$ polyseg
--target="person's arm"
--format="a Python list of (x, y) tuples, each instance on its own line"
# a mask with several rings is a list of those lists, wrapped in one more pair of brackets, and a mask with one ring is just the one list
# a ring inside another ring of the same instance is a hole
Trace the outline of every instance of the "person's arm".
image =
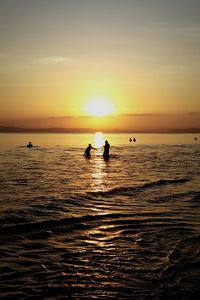
[(91, 146), (92, 149), (97, 150), (96, 148), (92, 147)]

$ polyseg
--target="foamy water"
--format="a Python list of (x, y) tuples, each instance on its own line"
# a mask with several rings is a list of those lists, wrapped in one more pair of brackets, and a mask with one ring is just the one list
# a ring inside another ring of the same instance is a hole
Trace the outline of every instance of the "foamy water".
[[(81, 135), (3, 135), (0, 151), (0, 236), (1, 240), (0, 249), (0, 294), (1, 298), (20, 299), (38, 298), (47, 299), (198, 299), (199, 283), (200, 224), (199, 220), (200, 176), (200, 146), (198, 140), (194, 141), (193, 135), (146, 135), (136, 136), (137, 143), (129, 143), (129, 135), (120, 135), (103, 136)], [(84, 147), (90, 142), (100, 144), (105, 137), (111, 144), (111, 155), (109, 161), (102, 158), (102, 148), (92, 152), (91, 160), (83, 157)], [(39, 147), (28, 149), (23, 145), (30, 140)]]

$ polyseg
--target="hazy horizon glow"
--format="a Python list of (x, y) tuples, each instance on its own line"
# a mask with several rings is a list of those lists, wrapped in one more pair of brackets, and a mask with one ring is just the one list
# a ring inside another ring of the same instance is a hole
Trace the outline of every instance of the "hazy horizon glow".
[[(104, 0), (100, 1), (90, 0), (28, 1), (22, 0), (6, 1), (0, 0), (0, 113), (0, 125), (9, 125), (20, 124), (26, 127), (33, 123), (33, 119), (38, 120), (37, 128), (46, 125), (67, 127), (72, 126), (70, 117), (77, 117), (76, 126), (111, 128), (116, 126), (126, 128), (131, 126), (142, 127), (171, 127), (200, 127), (200, 122), (195, 114), (189, 113), (200, 113), (199, 99), (200, 95), (200, 20), (199, 16), (200, 4), (198, 0), (187, 1), (183, 0), (146, 0), (142, 1), (130, 0)], [(88, 120), (84, 125), (82, 118), (88, 116), (87, 105), (89, 99), (100, 96), (110, 100), (114, 110), (111, 114), (117, 116), (117, 122), (110, 119)], [(186, 115), (175, 120), (174, 115)], [(156, 114), (161, 117), (151, 117)], [(118, 117), (123, 114), (123, 118)], [(128, 117), (130, 113), (132, 118)]]

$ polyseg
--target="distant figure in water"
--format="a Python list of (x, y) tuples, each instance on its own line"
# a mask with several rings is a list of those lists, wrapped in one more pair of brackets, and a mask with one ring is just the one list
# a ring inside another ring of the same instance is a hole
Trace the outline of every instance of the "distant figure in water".
[(130, 137), (129, 141), (132, 142), (132, 139)]
[(133, 139), (133, 142), (136, 142), (135, 136)]
[(197, 137), (193, 138), (197, 141)]
[(90, 143), (86, 149), (85, 148), (84, 156), (88, 158), (90, 157), (90, 151), (91, 149), (98, 150), (96, 148), (92, 147), (92, 146)]
[(107, 158), (108, 160), (109, 156), (110, 145), (107, 140), (105, 142), (103, 156), (106, 160)]
[(32, 148), (33, 146), (31, 142), (30, 141), (28, 145), (27, 143), (27, 147), (29, 148)]

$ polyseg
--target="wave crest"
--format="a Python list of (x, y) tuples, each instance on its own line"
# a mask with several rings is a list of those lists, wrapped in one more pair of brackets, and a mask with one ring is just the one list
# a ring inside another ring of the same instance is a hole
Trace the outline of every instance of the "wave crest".
[(163, 186), (165, 185), (176, 184), (182, 184), (190, 181), (190, 179), (188, 178), (181, 178), (179, 179), (161, 179), (157, 181), (146, 183), (142, 185), (138, 186), (133, 186), (117, 187), (107, 191), (90, 192), (87, 194), (92, 195), (120, 195), (118, 194), (123, 195), (129, 194), (128, 195), (133, 192), (137, 192), (144, 191), (145, 189)]

